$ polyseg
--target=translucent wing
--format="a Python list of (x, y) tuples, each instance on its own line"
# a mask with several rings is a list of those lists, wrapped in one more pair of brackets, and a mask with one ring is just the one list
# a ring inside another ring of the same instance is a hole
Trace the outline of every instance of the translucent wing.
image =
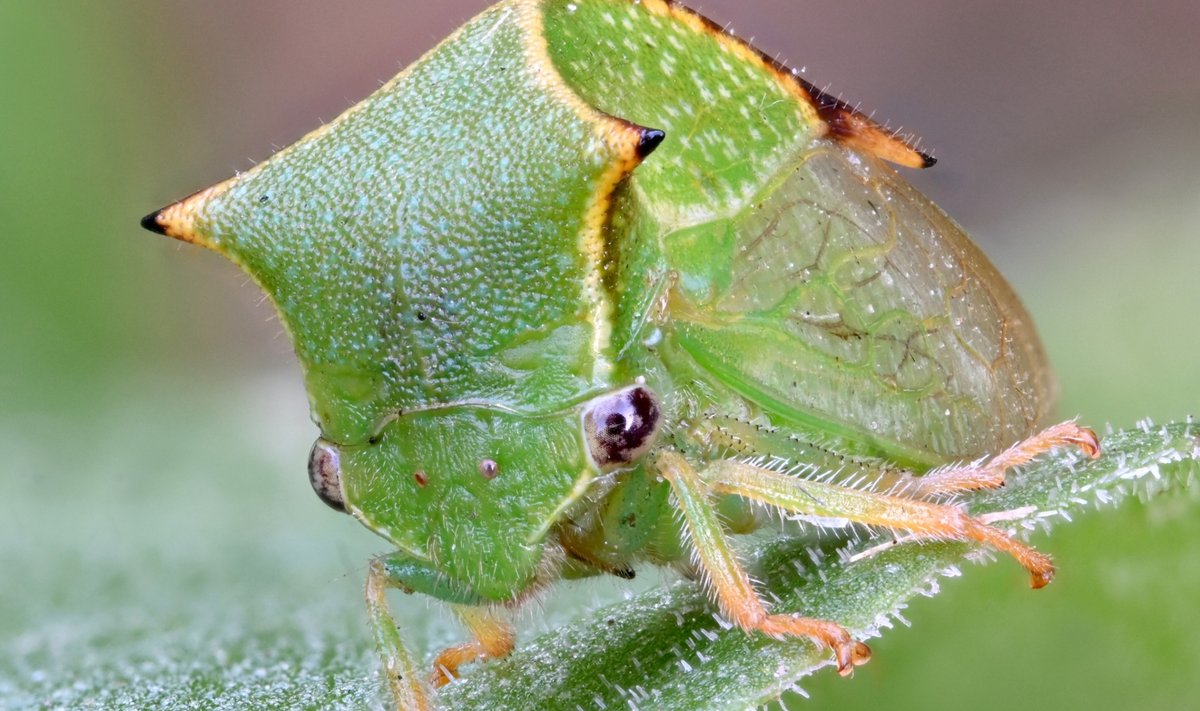
[[(1042, 350), (1028, 315), (1007, 283), (950, 218), (878, 160), (822, 138), (783, 164), (756, 199), (730, 217), (677, 230), (661, 238), (668, 262), (679, 275), (671, 316), (673, 339), (701, 366), (768, 411), (804, 427), (858, 443), (863, 451), (916, 465), (993, 452), (1031, 433), (1048, 413), (1053, 390)], [(711, 251), (704, 261), (693, 256)]]

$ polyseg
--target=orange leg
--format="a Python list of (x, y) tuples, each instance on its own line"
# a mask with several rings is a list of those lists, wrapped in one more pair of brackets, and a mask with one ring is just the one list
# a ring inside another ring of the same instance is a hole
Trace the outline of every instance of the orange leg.
[(371, 625), (383, 662), (388, 685), (398, 708), (407, 711), (426, 711), (433, 708), (428, 691), (419, 678), (411, 655), (403, 643), (394, 620), (388, 608), (386, 594), (387, 588), (398, 586), (388, 574), (383, 558), (377, 558), (370, 563), (366, 591), (367, 607)]
[(458, 670), (461, 665), (476, 661), (507, 656), (515, 647), (515, 632), (511, 624), (501, 619), (488, 608), (452, 605), (453, 610), (472, 636), (471, 641), (442, 650), (436, 658), (430, 682), (435, 687), (444, 686), (458, 677)]
[(1099, 439), (1093, 431), (1072, 421), (1068, 421), (1050, 427), (1018, 443), (991, 459), (974, 465), (937, 469), (922, 476), (903, 474), (880, 480), (874, 488), (895, 495), (917, 498), (935, 497), (982, 489), (996, 488), (1004, 484), (1007, 470), (1027, 463), (1037, 456), (1060, 446), (1076, 446), (1091, 458), (1096, 459), (1100, 453)]
[(733, 552), (723, 531), (709, 496), (709, 487), (681, 456), (668, 452), (657, 459), (658, 471), (670, 482), (679, 506), (684, 513), (687, 527), (703, 570), (712, 586), (719, 604), (730, 620), (745, 630), (756, 630), (776, 636), (808, 636), (833, 650), (839, 671), (843, 675), (849, 674), (854, 666), (865, 663), (870, 658), (870, 650), (865, 644), (855, 641), (844, 627), (833, 622), (787, 614), (769, 614), (754, 589), (748, 576)]
[(874, 493), (832, 484), (800, 479), (777, 472), (734, 461), (726, 460), (714, 464), (704, 472), (704, 478), (713, 492), (737, 495), (771, 505), (797, 515), (842, 520), (908, 532), (918, 538), (947, 539), (982, 543), (1012, 556), (1031, 574), (1031, 587), (1040, 588), (1052, 581), (1055, 569), (1049, 557), (1014, 539), (1002, 531), (971, 517), (955, 506), (914, 500), (906, 497)]

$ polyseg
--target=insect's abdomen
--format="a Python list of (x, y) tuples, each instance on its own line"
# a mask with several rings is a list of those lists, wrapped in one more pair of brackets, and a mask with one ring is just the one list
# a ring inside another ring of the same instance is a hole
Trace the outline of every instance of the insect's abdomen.
[(707, 371), (784, 424), (847, 442), (862, 452), (917, 466), (993, 452), (1033, 432), (1048, 413), (1053, 390), (1042, 350), (1029, 317), (1006, 282), (952, 220), (880, 162), (822, 139), (784, 165), (752, 203), (731, 216), (662, 236), (666, 260), (679, 275), (669, 339)]

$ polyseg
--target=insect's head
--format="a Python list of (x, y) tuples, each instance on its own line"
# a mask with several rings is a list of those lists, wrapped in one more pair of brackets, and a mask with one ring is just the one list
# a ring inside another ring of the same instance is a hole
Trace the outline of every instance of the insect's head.
[(581, 494), (587, 482), (598, 475), (634, 466), (656, 441), (662, 417), (658, 398), (648, 386), (640, 383), (601, 394), (579, 405), (550, 414), (532, 414), (481, 406), (450, 407), (401, 414), (368, 442), (347, 447), (320, 437), (312, 448), (308, 468), (310, 482), (319, 498), (332, 508), (372, 520), (378, 507), (396, 507), (396, 496), (412, 501), (428, 498), (431, 504), (444, 508), (459, 499), (468, 508), (475, 502), (501, 502), (516, 496), (536, 508), (531, 500), (540, 500), (546, 505), (558, 505)]

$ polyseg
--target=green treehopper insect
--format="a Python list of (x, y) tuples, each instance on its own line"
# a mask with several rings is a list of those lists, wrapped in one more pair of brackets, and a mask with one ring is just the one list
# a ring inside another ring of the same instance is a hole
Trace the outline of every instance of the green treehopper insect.
[[(308, 465), (311, 483), (326, 504), (353, 515), (397, 548), (371, 563), (366, 591), (370, 618), (398, 707), (423, 708), (464, 663), (508, 654), (516, 637), (504, 613), (560, 578), (610, 574), (629, 578), (641, 562), (672, 566), (705, 582), (726, 618), (749, 632), (812, 637), (831, 648), (842, 674), (868, 659), (869, 650), (835, 623), (764, 605), (729, 545), (729, 536), (754, 530), (771, 510), (826, 525), (867, 524), (923, 537), (976, 541), (1015, 556), (1040, 588), (1054, 573), (1048, 558), (947, 502), (957, 493), (1001, 485), (1006, 470), (1058, 445), (1099, 453), (1095, 434), (1070, 422), (1044, 429), (1054, 389), (1032, 322), (1008, 285), (954, 223), (883, 161), (919, 169), (934, 161), (702, 17), (664, 0), (507, 0), (482, 13), (362, 103), (259, 166), (146, 217), (146, 228), (220, 252), (244, 268), (272, 299), (294, 341), (320, 434)], [(470, 632), (470, 642), (440, 652), (431, 678), (417, 670), (388, 611), (385, 592), (391, 586), (448, 601)]]

